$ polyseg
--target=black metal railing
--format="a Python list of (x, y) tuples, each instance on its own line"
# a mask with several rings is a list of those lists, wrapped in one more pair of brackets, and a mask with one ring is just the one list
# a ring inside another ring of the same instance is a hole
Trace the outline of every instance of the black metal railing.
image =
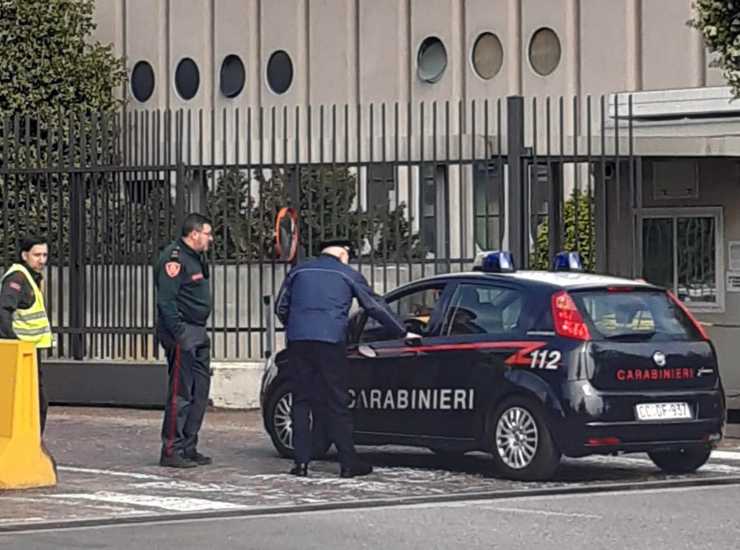
[(291, 262), (275, 254), (275, 215), (284, 206), (297, 210), (300, 233), (299, 258), (316, 254), (322, 238), (345, 237), (354, 240), (360, 253), (357, 264), (380, 293), (431, 274), (468, 270), (478, 250), (509, 247), (522, 267), (544, 268), (554, 252), (564, 247), (578, 248), (594, 268), (606, 271), (609, 233), (623, 210), (608, 207), (636, 184), (630, 98), (528, 100), (518, 97), (490, 100), (358, 106), (280, 107), (215, 111), (139, 111), (105, 115), (72, 113), (47, 122), (27, 116), (3, 117), (0, 141), (0, 257), (4, 266), (12, 262), (18, 237), (27, 232), (47, 234), (52, 258), (47, 275), (47, 298), (59, 344), (54, 354), (63, 358), (146, 359), (157, 358), (152, 264), (160, 249), (173, 237), (186, 211), (206, 212), (214, 222), (216, 242), (210, 258), (214, 311), (211, 320), (214, 356), (225, 359), (263, 357), (268, 326), (262, 305), (264, 296), (275, 294)]

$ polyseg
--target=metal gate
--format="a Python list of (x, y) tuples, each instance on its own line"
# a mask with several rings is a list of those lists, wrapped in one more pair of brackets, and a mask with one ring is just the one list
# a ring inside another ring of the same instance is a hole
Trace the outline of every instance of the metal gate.
[(210, 256), (214, 312), (211, 319), (214, 357), (228, 359), (262, 357), (266, 324), (261, 297), (275, 293), (290, 265), (274, 253), (275, 215), (284, 206), (298, 210), (302, 256), (316, 255), (319, 242), (326, 237), (351, 237), (361, 252), (357, 265), (380, 293), (431, 274), (469, 269), (478, 250), (510, 248), (520, 267), (545, 268), (554, 252), (566, 247), (579, 250), (596, 271), (610, 269), (608, 252), (617, 226), (633, 224), (636, 172), (629, 96), (596, 98), (524, 99), (520, 97), (474, 101), (202, 111), (139, 111), (113, 115), (72, 114), (50, 122), (16, 115), (2, 119), (0, 186), (2, 260), (6, 267), (14, 258), (17, 238), (28, 232), (48, 235), (51, 254), (46, 293), (59, 344), (54, 355), (69, 359), (151, 359), (159, 356), (154, 333), (155, 291), (151, 266), (161, 247), (174, 237), (184, 214), (194, 209), (208, 214), (214, 222), (216, 245)]

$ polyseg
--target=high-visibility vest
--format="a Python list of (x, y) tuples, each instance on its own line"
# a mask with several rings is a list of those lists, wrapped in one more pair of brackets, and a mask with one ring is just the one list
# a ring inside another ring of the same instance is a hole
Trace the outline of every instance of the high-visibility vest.
[(23, 265), (14, 263), (3, 276), (3, 280), (13, 273), (20, 272), (24, 274), (34, 293), (34, 304), (28, 309), (17, 309), (13, 314), (12, 328), (20, 340), (34, 343), (37, 348), (51, 348), (53, 344), (53, 337), (47, 313), (45, 307), (43, 295), (33, 277)]

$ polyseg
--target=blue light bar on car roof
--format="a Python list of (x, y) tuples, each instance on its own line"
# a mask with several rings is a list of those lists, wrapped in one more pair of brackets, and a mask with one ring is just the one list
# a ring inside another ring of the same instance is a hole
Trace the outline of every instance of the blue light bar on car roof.
[(490, 251), (477, 253), (473, 268), (474, 271), (480, 271), (494, 273), (514, 272), (515, 268), (513, 258), (511, 253), (507, 251)]
[(584, 271), (584, 266), (580, 254), (577, 252), (561, 252), (555, 255), (553, 262), (553, 271), (559, 271), (582, 272)]

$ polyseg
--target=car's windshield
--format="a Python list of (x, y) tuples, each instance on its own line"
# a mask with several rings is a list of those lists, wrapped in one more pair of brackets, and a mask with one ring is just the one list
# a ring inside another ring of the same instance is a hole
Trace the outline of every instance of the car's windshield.
[(665, 292), (654, 290), (604, 290), (571, 292), (579, 308), (587, 316), (596, 332), (593, 336), (611, 340), (624, 340), (637, 341), (654, 339), (691, 340), (699, 337), (691, 322), (683, 311), (675, 304)]

